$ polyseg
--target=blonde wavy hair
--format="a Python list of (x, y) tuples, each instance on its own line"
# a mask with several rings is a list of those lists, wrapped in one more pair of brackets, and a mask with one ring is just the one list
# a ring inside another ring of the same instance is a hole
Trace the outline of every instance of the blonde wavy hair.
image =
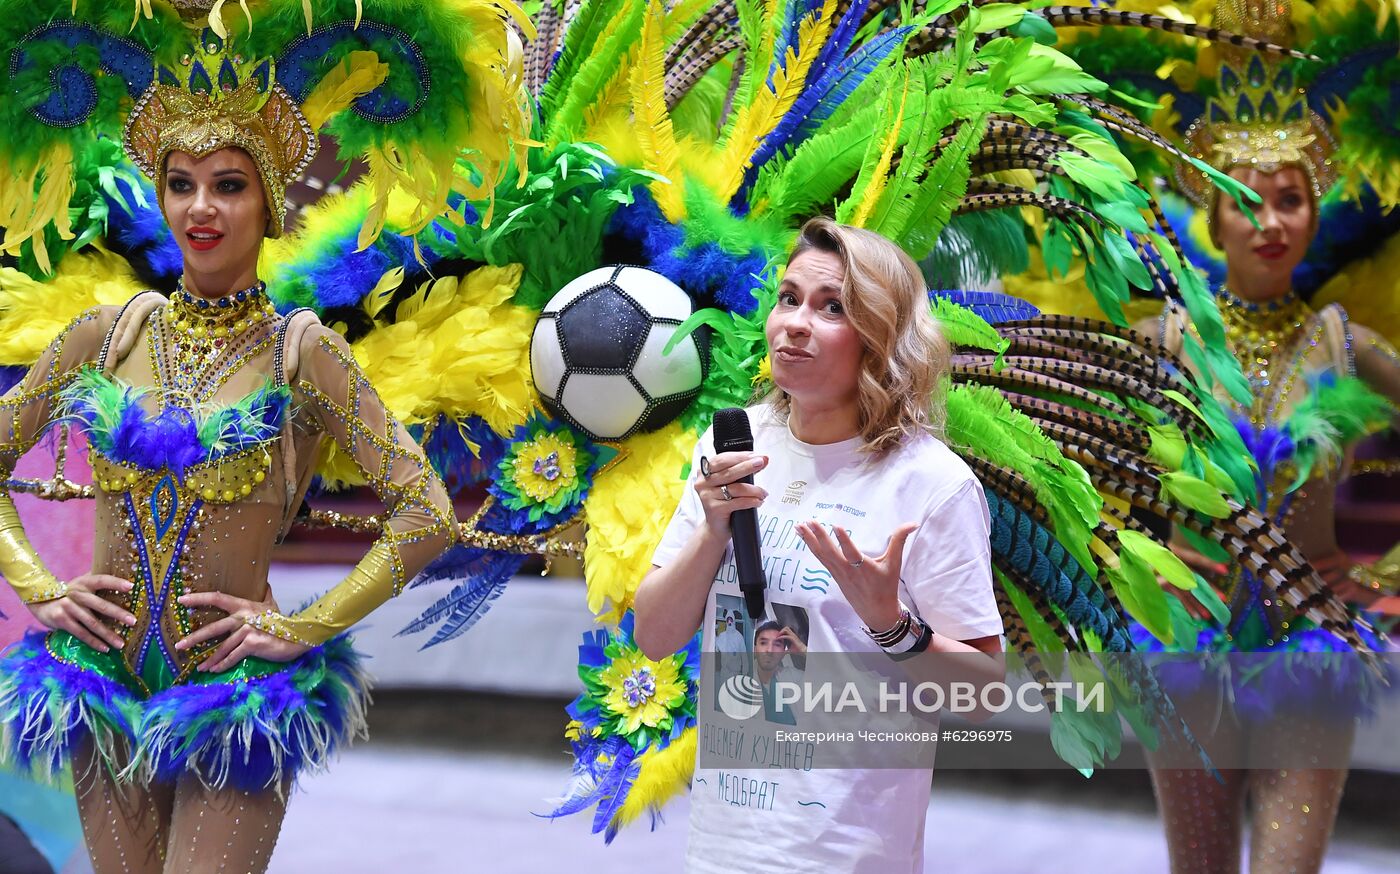
[[(879, 455), (894, 448), (902, 441), (922, 432), (942, 437), (945, 418), (944, 386), (950, 365), (950, 348), (932, 316), (925, 280), (919, 267), (902, 249), (880, 234), (819, 217), (805, 223), (787, 263), (812, 250), (836, 255), (844, 268), (840, 301), (863, 346), (857, 389), (860, 434), (866, 451)], [(775, 385), (764, 396), (784, 420), (790, 412), (790, 397)]]

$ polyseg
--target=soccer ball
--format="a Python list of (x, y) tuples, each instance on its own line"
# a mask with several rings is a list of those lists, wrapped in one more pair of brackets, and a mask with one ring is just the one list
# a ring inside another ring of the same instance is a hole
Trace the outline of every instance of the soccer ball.
[(682, 289), (655, 271), (633, 266), (608, 266), (585, 273), (569, 282), (550, 299), (537, 320), (530, 345), (533, 382), (547, 411), (597, 441), (618, 441), (637, 433), (654, 431), (674, 420), (697, 396), (709, 365), (708, 330), (703, 326), (678, 343), (668, 356), (661, 353), (678, 325), (693, 313), (691, 301)]

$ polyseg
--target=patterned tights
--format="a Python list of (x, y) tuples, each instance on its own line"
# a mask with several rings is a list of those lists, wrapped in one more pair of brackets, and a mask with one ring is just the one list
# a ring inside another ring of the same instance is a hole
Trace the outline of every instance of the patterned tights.
[[(1316, 874), (1321, 870), (1348, 771), (1343, 768), (1259, 768), (1220, 771), (1221, 781), (1202, 769), (1184, 770), (1154, 766), (1152, 776), (1158, 803), (1164, 819), (1172, 874), (1239, 874), (1245, 810), (1248, 806), (1250, 834), (1249, 874)], [(1306, 763), (1310, 750), (1328, 749), (1328, 760), (1338, 762), (1354, 741), (1354, 725), (1331, 722), (1320, 725), (1286, 718), (1242, 727), (1226, 715), (1205, 745), (1218, 761)], [(1192, 726), (1210, 724), (1187, 718)]]
[(230, 788), (211, 792), (192, 776), (183, 776), (175, 783), (156, 783), (146, 788), (115, 780), (89, 745), (74, 756), (75, 789), (83, 831), (95, 874), (262, 874), (267, 868), (286, 810), (286, 799), (275, 791), (245, 792)]

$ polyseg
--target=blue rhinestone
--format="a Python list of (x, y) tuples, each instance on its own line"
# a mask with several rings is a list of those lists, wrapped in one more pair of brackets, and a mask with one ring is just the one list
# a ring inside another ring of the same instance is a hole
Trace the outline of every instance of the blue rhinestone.
[(197, 303), (198, 308), (203, 309), (207, 309), (209, 306), (209, 301), (206, 299), (200, 299)]
[(239, 291), (236, 295), (236, 299), (241, 302), (246, 300), (246, 291)]
[(218, 299), (217, 303), (220, 308), (228, 308), (232, 306), (232, 302), (226, 297)]

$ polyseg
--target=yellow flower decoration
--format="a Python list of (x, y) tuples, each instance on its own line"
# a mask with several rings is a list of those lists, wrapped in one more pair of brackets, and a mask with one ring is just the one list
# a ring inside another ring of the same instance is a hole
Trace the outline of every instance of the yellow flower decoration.
[(771, 360), (771, 356), (765, 355), (761, 360), (756, 374), (751, 378), (751, 383), (756, 385), (772, 381)]
[(546, 503), (558, 493), (572, 487), (577, 478), (576, 471), (577, 457), (575, 448), (571, 442), (561, 439), (556, 434), (543, 434), (521, 448), (514, 464), (513, 481), (518, 490), (537, 503)]
[(671, 709), (686, 696), (686, 683), (679, 674), (674, 658), (655, 663), (635, 649), (621, 652), (601, 674), (599, 678), (608, 689), (604, 704), (618, 716), (619, 734), (631, 735), (643, 726), (650, 728), (664, 728), (672, 719)]

